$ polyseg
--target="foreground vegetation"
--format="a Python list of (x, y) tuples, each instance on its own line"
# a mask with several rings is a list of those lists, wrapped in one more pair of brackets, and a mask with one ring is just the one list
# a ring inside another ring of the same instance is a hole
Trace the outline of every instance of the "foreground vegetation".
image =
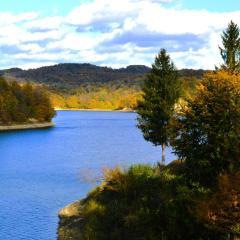
[(50, 100), (48, 96), (44, 90), (39, 87), (35, 88), (30, 84), (26, 84), (20, 85), (14, 81), (9, 83), (2, 78), (0, 78), (0, 124), (3, 125), (32, 122), (49, 122), (55, 116), (55, 112), (51, 105)]
[(82, 219), (81, 225), (78, 225), (79, 231), (79, 239), (103, 240), (108, 239), (113, 239), (120, 240), (124, 239), (143, 240), (150, 239), (154, 240), (159, 239), (178, 239), (201, 240), (212, 239), (210, 240), (228, 239), (229, 235), (239, 234), (239, 210), (235, 203), (236, 193), (230, 193), (233, 191), (239, 192), (239, 173), (230, 177), (228, 174), (219, 177), (218, 182), (215, 189), (205, 188), (197, 184), (189, 183), (184, 176), (185, 172), (186, 164), (179, 161), (176, 161), (165, 167), (155, 167), (140, 165), (132, 166), (128, 171), (123, 171), (116, 169), (108, 172), (102, 185), (89, 194), (88, 197), (81, 202), (80, 214)]

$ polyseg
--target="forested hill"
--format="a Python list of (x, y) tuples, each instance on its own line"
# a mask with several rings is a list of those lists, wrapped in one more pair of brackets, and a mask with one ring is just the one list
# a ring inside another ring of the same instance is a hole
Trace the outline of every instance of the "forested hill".
[[(0, 75), (4, 76), (7, 79), (21, 81), (29, 81), (37, 83), (42, 83), (47, 85), (53, 88), (58, 90), (71, 89), (78, 87), (85, 84), (102, 84), (111, 83), (129, 86), (139, 85), (143, 76), (150, 71), (150, 68), (142, 65), (132, 65), (125, 68), (114, 69), (107, 67), (102, 67), (89, 64), (77, 64), (67, 63), (65, 64), (60, 64), (52, 66), (37, 68), (38, 69), (23, 70), (19, 68), (14, 68), (0, 71)], [(204, 70), (183, 69), (179, 71), (180, 76), (200, 78), (203, 74)]]
[(102, 84), (106, 83), (115, 82), (130, 84), (136, 84), (135, 80), (142, 76), (150, 70), (148, 67), (139, 65), (131, 66), (125, 67), (127, 68), (114, 69), (106, 67), (101, 67), (89, 64), (60, 64), (52, 66), (37, 68), (38, 69), (23, 70), (18, 68), (14, 68), (0, 71), (1, 75), (8, 79), (13, 79), (26, 81), (30, 81), (38, 83), (43, 83), (52, 87), (59, 89), (64, 88), (68, 89), (78, 87), (83, 84)]

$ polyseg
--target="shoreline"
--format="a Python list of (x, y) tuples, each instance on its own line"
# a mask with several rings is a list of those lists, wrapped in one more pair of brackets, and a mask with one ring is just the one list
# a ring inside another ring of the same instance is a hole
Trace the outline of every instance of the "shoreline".
[(135, 110), (129, 109), (114, 110), (108, 109), (86, 109), (70, 108), (54, 108), (55, 111), (87, 111), (92, 112), (90, 111), (95, 112), (135, 112)]
[(19, 130), (37, 129), (38, 129), (54, 127), (56, 125), (52, 122), (44, 122), (42, 123), (28, 123), (22, 124), (6, 125), (0, 125), (0, 132), (10, 131)]

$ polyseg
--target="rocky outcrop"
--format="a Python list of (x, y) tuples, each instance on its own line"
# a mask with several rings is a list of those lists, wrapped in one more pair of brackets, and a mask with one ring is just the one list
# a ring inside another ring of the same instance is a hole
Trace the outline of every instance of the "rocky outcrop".
[(83, 209), (83, 205), (82, 201), (77, 201), (67, 206), (60, 210), (58, 215), (59, 217), (58, 236), (58, 240), (81, 240), (82, 238), (81, 231), (81, 227), (83, 224), (83, 218), (81, 212), (82, 207)]
[(32, 129), (34, 129), (47, 128), (55, 126), (55, 124), (51, 122), (45, 122), (41, 123), (28, 123), (24, 124), (8, 125), (0, 125), (0, 132), (3, 131), (21, 130)]

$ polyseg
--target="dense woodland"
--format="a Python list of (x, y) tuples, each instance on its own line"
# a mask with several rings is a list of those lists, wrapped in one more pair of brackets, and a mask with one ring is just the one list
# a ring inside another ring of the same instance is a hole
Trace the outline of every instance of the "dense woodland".
[[(43, 67), (35, 69), (23, 70), (18, 68), (14, 68), (6, 70), (1, 70), (0, 75), (8, 79), (12, 79), (18, 81), (31, 82), (39, 84), (43, 84), (48, 85), (50, 89), (55, 90), (59, 92), (65, 92), (67, 93), (75, 88), (88, 85), (88, 84), (101, 85), (106, 83), (110, 85), (139, 86), (143, 77), (143, 75), (150, 72), (151, 68), (141, 65), (131, 65), (125, 68), (114, 69), (107, 67), (102, 67), (89, 64), (73, 64), (70, 63), (66, 64), (60, 64), (52, 66)], [(203, 70), (182, 69), (178, 71), (180, 76), (201, 78), (205, 71)]]
[(20, 84), (15, 81), (11, 82), (8, 82), (2, 78), (0, 78), (0, 124), (5, 124), (3, 125), (10, 124), (18, 123), (37, 122), (49, 122), (54, 117), (55, 113), (54, 109), (52, 108), (50, 100), (48, 96), (44, 90), (39, 87), (34, 87), (30, 84)]
[(115, 83), (127, 85), (133, 85), (137, 84), (139, 76), (141, 78), (143, 74), (149, 72), (150, 68), (143, 66), (139, 65), (133, 66), (129, 66), (125, 68), (118, 69), (114, 69), (106, 67), (101, 67), (89, 64), (72, 64), (60, 64), (52, 66), (38, 68), (36, 69), (24, 70), (16, 68), (1, 71), (0, 74), (5, 77), (10, 79), (14, 79), (18, 81), (24, 81), (47, 85), (51, 89), (60, 92), (68, 93), (72, 90), (86, 84), (100, 84), (109, 83), (107, 84)]
[[(128, 66), (127, 68), (114, 69), (106, 67), (101, 67), (89, 64), (60, 64), (55, 66), (43, 67), (36, 69), (24, 70), (16, 68), (0, 71), (0, 75), (1, 75), (10, 81), (25, 82), (36, 84), (40, 84), (45, 87), (49, 94), (54, 107), (64, 109), (68, 108), (91, 109), (106, 109), (110, 110), (127, 109), (135, 109), (137, 101), (141, 98), (141, 86), (146, 76), (150, 71), (152, 69), (145, 66), (137, 65)], [(191, 94), (196, 84), (206, 71), (200, 70), (183, 69), (178, 71), (178, 73), (184, 85), (185, 91)]]
[[(52, 104), (57, 108), (64, 109), (70, 109), (68, 108), (77, 109), (94, 109), (123, 110), (121, 109), (135, 110), (138, 102), (142, 97), (141, 84), (142, 86), (145, 76), (145, 75), (140, 78), (133, 84), (126, 84), (116, 81), (116, 82), (97, 84), (84, 84), (79, 87), (75, 89), (69, 90), (68, 93), (65, 93), (54, 90), (49, 92), (51, 99)], [(196, 77), (191, 76), (187, 77), (185, 76), (180, 78), (181, 83), (182, 81), (183, 88), (186, 95), (193, 95), (195, 90), (196, 85), (200, 79)]]

